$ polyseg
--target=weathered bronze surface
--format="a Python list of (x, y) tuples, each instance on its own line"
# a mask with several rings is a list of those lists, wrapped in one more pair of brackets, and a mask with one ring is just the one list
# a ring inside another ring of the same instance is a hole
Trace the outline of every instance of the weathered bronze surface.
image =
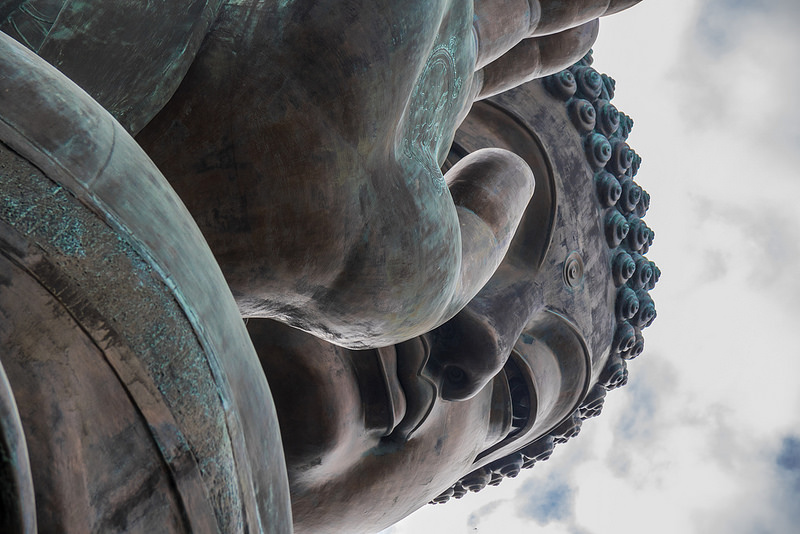
[(654, 237), (642, 220), (650, 198), (632, 181), (640, 162), (625, 142), (632, 122), (610, 105), (614, 82), (591, 69), (587, 51), (597, 33), (597, 17), (624, 9), (637, 0), (369, 2), (169, 2), (162, 6), (120, 0), (105, 3), (0, 1), (0, 38), (0, 371), (2, 522), (7, 531), (371, 532), (386, 527), (420, 507), (493, 484), (549, 456), (553, 446), (578, 433), (581, 421), (598, 413), (606, 391), (626, 381), (625, 361), (642, 352), (641, 331), (656, 314), (647, 294), (659, 273), (643, 256)]
[[(22, 423), (40, 427), (41, 437), (28, 442), (51, 451), (31, 461), (38, 502), (55, 503), (37, 507), (38, 522), (45, 531), (73, 527), (66, 514), (78, 515), (76, 531), (113, 529), (149, 531), (148, 524), (129, 524), (129, 519), (141, 517), (125, 499), (140, 498), (161, 506), (150, 470), (142, 469), (140, 482), (120, 468), (138, 466), (127, 449), (112, 444), (129, 442), (98, 419), (96, 412), (106, 410), (111, 423), (127, 430), (135, 423), (149, 429), (144, 444), (155, 441), (151, 460), (173, 473), (167, 482), (181, 501), (175, 517), (232, 531), (244, 524), (258, 525), (260, 516), (288, 523), (288, 510), (277, 514), (270, 508), (288, 505), (283, 457), (268, 386), (222, 276), (196, 226), (154, 165), (112, 117), (67, 79), (2, 34), (2, 75), (3, 189), (4, 255), (20, 270), (3, 289), (13, 304), (46, 309), (40, 319), (27, 321), (15, 310), (4, 323), (3, 363), (11, 383), (29, 402), (17, 404), (32, 413)], [(56, 314), (72, 316), (73, 326), (48, 329), (44, 340), (79, 329), (82, 348), (71, 346), (78, 341), (59, 341), (56, 348), (29, 346), (56, 304), (64, 308)], [(109, 486), (121, 488), (120, 501), (103, 502), (109, 490), (87, 472), (87, 462), (110, 476)], [(45, 291), (41, 304), (15, 291), (16, 281), (33, 278)], [(109, 402), (109, 387), (133, 402), (130, 426)], [(86, 408), (68, 408), (79, 390), (85, 390)], [(72, 483), (57, 483), (63, 476), (78, 477), (87, 487), (83, 493)], [(95, 378), (102, 363), (117, 381)], [(53, 405), (53, 421), (43, 420), (42, 408)], [(65, 447), (63, 432), (74, 437), (74, 448)], [(52, 362), (54, 352), (65, 352), (66, 362)], [(77, 358), (88, 350), (92, 358), (79, 365)], [(121, 518), (122, 523), (103, 523), (109, 516)], [(105, 451), (112, 456), (102, 461), (95, 450)], [(78, 383), (62, 382), (74, 374)], [(258, 418), (260, 425), (244, 424)]]

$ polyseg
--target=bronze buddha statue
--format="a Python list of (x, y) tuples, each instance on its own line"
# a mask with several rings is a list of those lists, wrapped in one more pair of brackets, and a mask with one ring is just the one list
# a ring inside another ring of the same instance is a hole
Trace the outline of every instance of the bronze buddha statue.
[(4, 205), (0, 217), (0, 293), (2, 364), (3, 451), (24, 460), (4, 465), (6, 526), (17, 529), (126, 531), (251, 530), (312, 532), (377, 531), (430, 501), (440, 502), (516, 474), (576, 432), (582, 419), (597, 413), (605, 391), (625, 381), (624, 362), (642, 351), (641, 331), (655, 316), (648, 294), (658, 270), (643, 257), (653, 235), (641, 220), (650, 198), (632, 181), (640, 161), (625, 143), (631, 122), (612, 107), (613, 82), (592, 70), (585, 54), (597, 33), (597, 18), (637, 2), (497, 2), (470, 3), (214, 2), (133, 9), (116, 3), (101, 11), (80, 4), (0, 2), (0, 28), (61, 69), (89, 95), (13, 40), (1, 35), (0, 156)]
[[(443, 503), (451, 496), (478, 490), (549, 456), (554, 446), (577, 434), (582, 421), (599, 413), (606, 392), (625, 383), (625, 362), (643, 351), (641, 329), (652, 322), (655, 312), (647, 292), (659, 276), (657, 268), (642, 256), (654, 237), (645, 224), (617, 240), (629, 222), (641, 221), (650, 198), (631, 181), (639, 166), (638, 156), (624, 143), (630, 129), (630, 119), (609, 108), (588, 126), (570, 111), (587, 102), (602, 110), (613, 96), (613, 81), (590, 68), (589, 57), (544, 82), (534, 81), (474, 106), (457, 133), (446, 166), (457, 165), (462, 156), (486, 147), (503, 148), (521, 156), (537, 176), (536, 189), (507, 253), (493, 277), (459, 314), (435, 330), (395, 346), (362, 351), (339, 347), (271, 320), (250, 319), (247, 327), (271, 384), (285, 444), (295, 523), (304, 532), (349, 531), (372, 522), (372, 531), (391, 524), (430, 500)], [(608, 158), (593, 161), (586, 151), (604, 130), (611, 150)], [(573, 80), (571, 89), (557, 80), (574, 74), (595, 74), (601, 85), (592, 89)], [(323, 411), (327, 416), (315, 426), (304, 423)], [(624, 300), (628, 288), (636, 294), (636, 305)], [(616, 213), (625, 219), (623, 227), (617, 228)], [(302, 385), (291, 379), (302, 375)]]

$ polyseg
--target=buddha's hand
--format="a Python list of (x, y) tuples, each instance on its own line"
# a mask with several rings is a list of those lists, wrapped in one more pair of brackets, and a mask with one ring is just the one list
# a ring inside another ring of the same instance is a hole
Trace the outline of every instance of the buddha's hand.
[[(435, 191), (446, 183), (458, 217), (462, 247), (460, 273), (452, 299), (439, 321), (446, 321), (478, 292), (499, 265), (533, 191), (533, 179), (526, 165), (513, 154), (499, 149), (470, 155), (441, 177), (438, 169), (447, 156), (455, 131), (475, 101), (504, 91), (531, 80), (560, 71), (585, 55), (598, 35), (598, 17), (623, 10), (641, 0), (476, 0), (470, 2), (455, 1), (442, 2), (437, 36), (423, 65), (417, 68), (418, 76), (396, 133), (395, 146), (402, 146), (397, 159), (408, 169), (404, 176), (413, 177), (423, 167)], [(436, 220), (448, 220), (448, 213), (438, 212)], [(407, 183), (408, 188), (418, 188), (418, 181)], [(444, 204), (442, 211), (451, 211), (449, 202)], [(436, 206), (436, 201), (427, 201), (426, 206)], [(413, 64), (404, 66), (412, 73)]]
[(441, 169), (456, 130), (475, 100), (564, 68), (584, 55), (596, 36), (598, 16), (626, 7), (637, 0), (542, 0), (350, 0), (290, 2), (229, 2), (172, 102), (138, 138), (190, 208), (219, 261), (244, 316), (276, 318), (350, 349), (399, 343), (433, 329), (455, 315), (486, 283), (504, 256), (535, 187), (532, 172), (522, 159), (506, 150), (489, 149), (469, 154), (443, 176)]

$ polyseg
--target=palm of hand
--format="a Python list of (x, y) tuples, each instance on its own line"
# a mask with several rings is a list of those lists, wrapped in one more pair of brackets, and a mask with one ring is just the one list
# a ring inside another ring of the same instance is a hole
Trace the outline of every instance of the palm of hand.
[[(248, 6), (228, 5), (175, 97), (139, 138), (197, 219), (225, 273), (244, 316), (275, 317), (335, 343), (355, 348), (393, 344), (427, 332), (456, 314), (483, 286), (502, 260), (533, 190), (533, 177), (525, 162), (510, 152), (492, 148), (472, 154), (443, 176), (440, 170), (455, 131), (475, 100), (571, 63), (586, 52), (596, 33), (596, 21), (582, 24), (607, 10), (607, 1), (585, 0), (585, 10), (551, 15), (564, 20), (544, 21), (539, 3), (526, 0), (440, 0), (411, 2), (295, 3)], [(532, 37), (538, 27), (572, 28), (552, 35)], [(228, 161), (199, 168), (197, 161)]]

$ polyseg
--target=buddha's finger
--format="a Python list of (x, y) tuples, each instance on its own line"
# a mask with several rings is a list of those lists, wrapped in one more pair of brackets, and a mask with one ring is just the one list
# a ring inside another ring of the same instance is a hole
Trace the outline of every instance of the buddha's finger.
[(541, 8), (538, 0), (475, 0), (473, 26), (478, 44), (478, 49), (476, 69), (481, 68), (501, 56), (525, 38), (529, 37), (540, 21)]
[(452, 312), (457, 312), (482, 288), (496, 270), (505, 254), (534, 190), (534, 176), (529, 166), (522, 158), (507, 150), (496, 148), (486, 148), (469, 154), (452, 167), (445, 176), (457, 210), (462, 242), (462, 256), (460, 274), (460, 283), (450, 307)]
[(642, 0), (579, 0), (566, 2), (562, 0), (540, 0), (540, 20), (529, 36), (540, 36), (549, 35), (582, 25), (599, 17), (610, 15), (628, 8), (640, 2)]
[(549, 35), (579, 26), (597, 18), (615, 13), (630, 7), (642, 0), (577, 0), (569, 2), (550, 0), (474, 0), (474, 18), (473, 25), (478, 45), (476, 69), (481, 68), (500, 57), (524, 39), (531, 37)]
[(588, 52), (597, 37), (599, 24), (597, 19), (588, 23), (556, 34), (526, 39), (521, 42), (505, 54), (479, 71), (476, 77), (482, 84), (478, 99), (486, 98), (517, 86), (528, 81), (555, 73), (576, 62)]

